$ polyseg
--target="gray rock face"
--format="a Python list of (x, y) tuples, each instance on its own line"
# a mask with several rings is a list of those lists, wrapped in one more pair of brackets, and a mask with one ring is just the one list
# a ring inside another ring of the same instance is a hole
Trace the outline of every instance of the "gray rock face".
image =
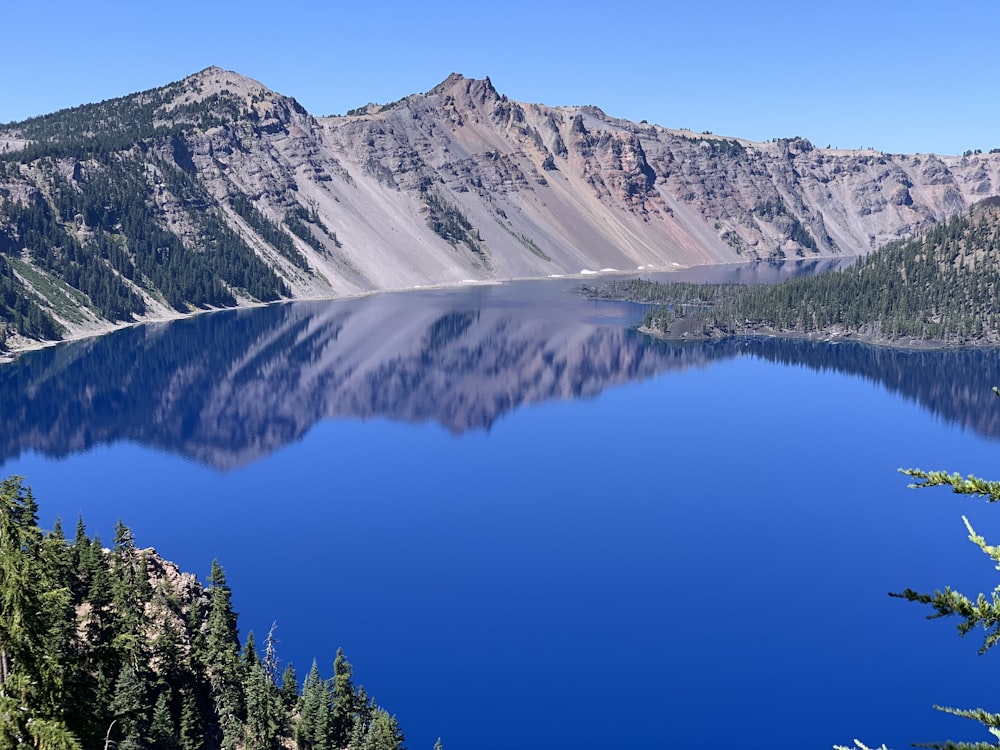
[[(296, 102), (237, 74), (212, 67), (165, 89), (167, 103), (156, 110), (157, 125), (195, 122), (180, 138), (148, 138), (132, 155), (147, 161), (151, 181), (165, 162), (197, 177), (204, 210), (214, 210), (284, 279), (294, 298), (323, 297), (477, 280), (541, 277), (605, 270), (669, 270), (683, 266), (782, 257), (863, 254), (885, 242), (913, 235), (982, 198), (1000, 193), (1000, 154), (954, 157), (822, 149), (799, 137), (760, 143), (618, 120), (593, 107), (554, 107), (516, 102), (497, 92), (489, 80), (470, 80), (454, 73), (432, 90), (385, 105), (370, 104), (343, 116), (313, 117)], [(0, 188), (10, 201), (53, 194), (45, 166), (30, 164), (0, 173)], [(307, 263), (296, 265), (231, 205), (233, 195), (244, 194), (260, 213), (288, 234)], [(157, 200), (169, 230), (196, 243), (188, 218), (192, 200), (160, 187)], [(0, 151), (26, 148), (32, 140), (15, 126), (0, 132)], [(57, 169), (70, 180), (97, 167), (64, 158)], [(101, 322), (77, 323), (64, 315), (59, 318), (71, 332), (90, 330)], [(174, 315), (147, 293), (151, 317)], [(297, 212), (311, 220), (296, 233), (286, 217)]]

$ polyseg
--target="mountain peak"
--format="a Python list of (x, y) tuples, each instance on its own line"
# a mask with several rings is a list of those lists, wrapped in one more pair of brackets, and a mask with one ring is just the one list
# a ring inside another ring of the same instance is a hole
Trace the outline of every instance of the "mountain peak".
[(428, 91), (426, 95), (431, 96), (457, 90), (469, 93), (477, 92), (494, 98), (499, 96), (488, 76), (483, 79), (468, 78), (458, 72), (453, 72), (439, 84)]
[(240, 96), (249, 96), (257, 94), (273, 94), (273, 92), (258, 81), (235, 72), (215, 66), (210, 66), (184, 79), (181, 83), (186, 84), (186, 88), (192, 88), (199, 98), (206, 98), (211, 95), (226, 90)]

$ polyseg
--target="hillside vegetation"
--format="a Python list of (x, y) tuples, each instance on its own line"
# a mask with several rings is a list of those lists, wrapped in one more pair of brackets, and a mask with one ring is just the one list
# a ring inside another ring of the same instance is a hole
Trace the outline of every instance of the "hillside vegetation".
[(206, 588), (149, 549), (138, 549), (128, 528), (119, 521), (111, 549), (88, 535), (80, 519), (73, 539), (67, 539), (59, 524), (48, 534), (39, 529), (35, 496), (16, 477), (0, 481), (0, 748), (158, 750), (276, 750), (293, 746), (300, 750), (399, 750), (404, 740), (395, 719), (352, 682), (353, 669), (338, 649), (331, 680), (322, 680), (315, 662), (300, 687), (290, 663), (280, 676), (273, 632), (259, 654), (252, 632), (240, 646), (231, 592), (222, 568), (214, 561)]
[(652, 332), (677, 337), (764, 334), (820, 336), (851, 336), (874, 342), (989, 345), (1000, 343), (1000, 200), (990, 199), (950, 219), (915, 239), (890, 244), (838, 272), (789, 280), (773, 286), (706, 285), (652, 282), (639, 279), (613, 282), (588, 292), (597, 296), (656, 303), (645, 315), (645, 327)]

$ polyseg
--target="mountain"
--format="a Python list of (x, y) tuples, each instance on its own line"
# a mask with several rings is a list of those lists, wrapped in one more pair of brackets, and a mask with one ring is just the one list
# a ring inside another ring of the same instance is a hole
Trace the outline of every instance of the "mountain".
[(591, 106), (557, 107), (516, 102), (497, 92), (490, 81), (452, 75), (429, 91), (385, 105), (370, 104), (341, 116), (313, 117), (296, 102), (236, 73), (211, 68), (165, 87), (0, 127), (0, 320), (0, 343), (96, 333), (135, 320), (173, 317), (190, 311), (294, 298), (320, 298), (418, 286), (615, 270), (657, 269), (788, 256), (854, 255), (924, 230), (979, 199), (1000, 193), (1000, 153), (945, 157), (817, 148), (801, 137), (761, 143), (616, 119)]

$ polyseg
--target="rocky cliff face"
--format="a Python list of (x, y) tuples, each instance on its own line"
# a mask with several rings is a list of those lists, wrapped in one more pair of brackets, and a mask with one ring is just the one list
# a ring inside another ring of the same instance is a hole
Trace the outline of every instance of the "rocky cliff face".
[[(606, 270), (636, 271), (767, 258), (864, 253), (886, 241), (911, 235), (985, 197), (1000, 193), (1000, 153), (951, 157), (821, 149), (800, 138), (758, 143), (613, 119), (594, 107), (554, 107), (516, 102), (497, 92), (490, 82), (453, 75), (429, 91), (387, 105), (369, 105), (339, 117), (313, 117), (294, 101), (235, 73), (211, 68), (164, 88), (0, 128), (0, 260), (9, 259), (8, 286), (32, 298), (69, 333), (111, 327), (116, 321), (174, 315), (187, 309), (285, 297), (324, 297), (463, 281), (547, 276)], [(164, 242), (140, 243), (122, 209), (112, 216), (80, 208), (101, 180), (122, 182), (124, 173), (157, 226), (181, 243), (166, 256), (191, 252), (184, 273), (214, 274), (216, 295), (168, 289), (143, 253), (162, 253)], [(59, 253), (47, 256), (23, 215), (47, 209), (71, 246), (90, 254), (115, 277), (96, 288), (121, 283), (143, 303), (96, 304), (95, 293), (77, 283)], [(230, 232), (227, 261), (210, 266), (212, 252), (223, 253), (220, 226)], [(250, 254), (267, 266), (249, 279), (233, 269), (250, 266)]]

